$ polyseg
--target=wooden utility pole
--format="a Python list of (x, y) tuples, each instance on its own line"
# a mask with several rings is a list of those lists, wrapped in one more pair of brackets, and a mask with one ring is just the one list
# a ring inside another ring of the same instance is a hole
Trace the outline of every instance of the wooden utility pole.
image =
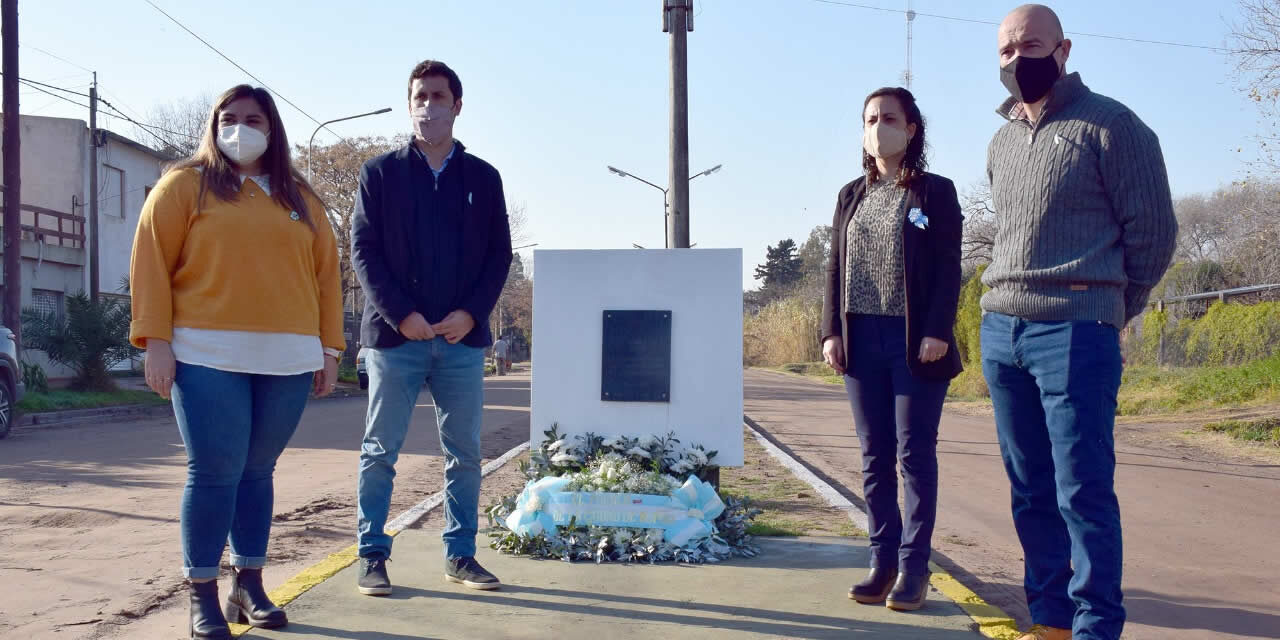
[(670, 141), (670, 158), (667, 218), (667, 246), (671, 248), (690, 248), (689, 222), (688, 97), (687, 68), (687, 33), (693, 30), (691, 11), (693, 0), (663, 0), (664, 15), (663, 30), (671, 34)]
[(90, 149), (90, 168), (89, 219), (90, 236), (89, 241), (90, 283), (90, 296), (92, 301), (97, 302), (99, 298), (100, 288), (99, 231), (99, 196), (98, 177), (99, 171), (98, 158), (99, 134), (96, 126), (97, 108), (97, 89), (96, 72), (94, 72), (93, 84), (90, 89), (90, 113), (89, 117)]
[(19, 59), (18, 0), (3, 0), (0, 10), (0, 35), (2, 39), (3, 99), (3, 265), (4, 292), (3, 301), (3, 319), (5, 327), (14, 333), (19, 350), (22, 346), (20, 317), (21, 301), (21, 193), (19, 87)]

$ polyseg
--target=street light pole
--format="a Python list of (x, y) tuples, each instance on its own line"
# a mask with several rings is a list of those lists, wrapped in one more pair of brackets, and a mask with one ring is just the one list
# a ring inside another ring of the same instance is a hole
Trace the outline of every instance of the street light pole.
[(334, 119), (320, 124), (313, 132), (309, 140), (308, 146), (307, 165), (307, 179), (309, 183), (312, 178), (312, 150), (314, 139), (320, 129), (324, 128), (328, 124), (374, 115), (390, 112), (392, 109), (388, 107), (378, 110), (351, 116)]
[[(670, 248), (668, 233), (669, 199), (669, 188), (664, 188), (628, 172), (607, 164), (607, 169), (612, 173), (621, 177), (632, 178), (656, 189), (663, 193), (664, 201), (664, 226), (663, 230), (664, 244), (664, 248)], [(717, 172), (722, 168), (723, 164), (718, 164), (713, 167), (693, 175), (689, 177), (688, 182), (696, 178)]]

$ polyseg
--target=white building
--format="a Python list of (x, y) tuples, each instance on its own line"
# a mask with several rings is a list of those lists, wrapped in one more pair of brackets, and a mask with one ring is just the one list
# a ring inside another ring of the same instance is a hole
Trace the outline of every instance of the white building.
[[(88, 244), (90, 203), (91, 137), (86, 121), (23, 115), (21, 121), (22, 281), (22, 305), (45, 310), (62, 310), (66, 296), (91, 289)], [(99, 287), (102, 294), (127, 298), (121, 288), (128, 274), (133, 238), (144, 199), (162, 173), (163, 165), (173, 158), (112, 132), (100, 129), (97, 136), (99, 244)], [(38, 353), (30, 353), (25, 359), (42, 364), (51, 379), (70, 375), (58, 367), (50, 367)]]

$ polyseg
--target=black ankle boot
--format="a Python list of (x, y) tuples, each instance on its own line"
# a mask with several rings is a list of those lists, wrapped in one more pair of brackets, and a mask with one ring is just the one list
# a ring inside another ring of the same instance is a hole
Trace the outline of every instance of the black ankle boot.
[(228, 621), (251, 625), (257, 628), (277, 628), (287, 625), (287, 617), (284, 611), (271, 602), (264, 589), (261, 569), (238, 568), (232, 571), (232, 582), (224, 612)]
[(891, 609), (902, 611), (911, 611), (920, 609), (924, 604), (928, 594), (929, 574), (917, 575), (904, 574), (899, 575), (892, 589), (887, 598), (886, 606)]
[(872, 568), (866, 579), (854, 585), (849, 592), (849, 598), (865, 604), (877, 604), (883, 602), (893, 586), (895, 580), (898, 576), (897, 568)]
[(189, 582), (190, 592), (190, 621), (189, 626), (191, 639), (205, 639), (228, 640), (232, 638), (228, 625), (219, 608), (219, 602), (216, 579), (205, 582)]

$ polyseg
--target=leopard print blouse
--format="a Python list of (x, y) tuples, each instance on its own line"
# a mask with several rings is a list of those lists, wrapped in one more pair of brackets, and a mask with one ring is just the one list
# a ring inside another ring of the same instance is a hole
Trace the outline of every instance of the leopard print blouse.
[(907, 200), (907, 190), (891, 182), (880, 181), (870, 187), (848, 224), (844, 308), (845, 313), (893, 316), (905, 316), (904, 262), (902, 240), (902, 228)]

